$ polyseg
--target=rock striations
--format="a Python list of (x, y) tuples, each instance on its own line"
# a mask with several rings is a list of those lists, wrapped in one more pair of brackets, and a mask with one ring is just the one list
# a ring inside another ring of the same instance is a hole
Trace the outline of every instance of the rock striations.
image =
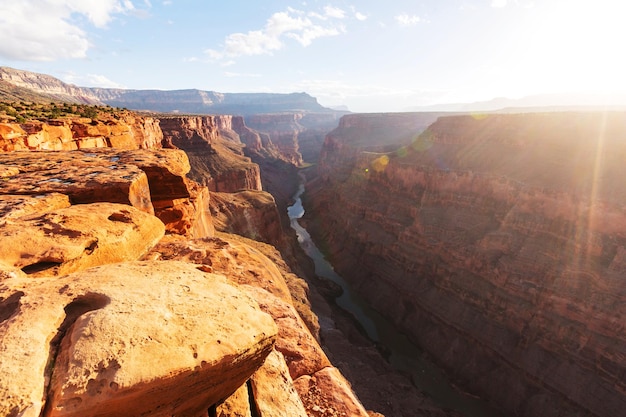
[[(75, 136), (49, 135), (36, 146), (29, 145), (17, 128), (18, 135), (2, 133), (2, 149), (13, 152), (0, 153), (0, 351), (0, 415), (9, 417), (112, 416), (368, 416), (340, 371), (333, 367), (318, 342), (319, 325), (308, 300), (308, 285), (290, 270), (274, 247), (238, 236), (214, 232), (208, 189), (186, 177), (192, 169), (185, 153), (176, 149), (114, 149), (115, 142), (101, 139), (109, 134), (100, 132), (100, 140), (69, 147), (50, 147), (45, 144), (75, 142)], [(215, 134), (215, 119), (191, 118), (170, 120), (179, 130), (170, 127), (164, 143), (209, 150), (217, 142), (229, 142)], [(225, 176), (221, 180), (233, 186), (241, 178)], [(252, 216), (250, 222), (281, 222)], [(249, 225), (271, 237), (260, 223)]]
[(626, 187), (621, 174), (626, 154), (626, 116), (622, 113), (568, 113), (441, 117), (420, 135), (414, 127), (397, 136), (398, 126), (410, 127), (410, 115), (354, 115), (343, 117), (339, 128), (326, 137), (316, 180), (308, 184), (307, 210), (309, 229), (324, 246), (336, 267), (374, 307), (385, 314), (450, 372), (462, 387), (489, 400), (511, 416), (618, 416), (626, 409), (626, 340), (624, 330), (626, 311), (626, 211)]
[(128, 89), (80, 87), (65, 83), (53, 76), (5, 67), (0, 67), (0, 80), (11, 85), (43, 95), (53, 100), (75, 103), (102, 104), (143, 111), (150, 111), (170, 113), (213, 114), (249, 114), (283, 112), (287, 111), (296, 112), (334, 112), (320, 105), (315, 98), (305, 93), (276, 94), (268, 93), (224, 93), (194, 89), (178, 90), (132, 90)]

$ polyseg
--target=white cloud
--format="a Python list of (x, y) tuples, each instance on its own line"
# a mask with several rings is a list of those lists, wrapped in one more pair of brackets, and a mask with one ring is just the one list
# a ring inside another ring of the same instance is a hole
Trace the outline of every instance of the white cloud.
[(325, 15), (330, 18), (343, 19), (345, 16), (345, 11), (339, 8), (331, 6), (326, 6), (324, 9)]
[[(250, 31), (246, 33), (235, 33), (228, 35), (225, 39), (221, 49), (205, 49), (205, 53), (211, 60), (220, 60), (234, 57), (270, 54), (285, 47), (284, 39), (294, 39), (303, 46), (308, 46), (316, 39), (323, 37), (336, 36), (346, 31), (345, 27), (335, 21), (345, 18), (345, 12), (338, 8), (327, 6), (324, 10), (324, 14), (310, 13), (306, 17), (304, 12), (290, 7), (284, 12), (276, 12), (267, 20), (263, 29)], [(324, 24), (316, 23), (311, 19), (325, 22)]]
[(85, 57), (90, 46), (87, 32), (77, 24), (75, 19), (76, 15), (84, 16), (92, 26), (104, 28), (113, 18), (115, 14), (127, 13), (137, 11), (130, 0), (20, 0), (22, 1), (0, 1), (0, 57), (4, 58), (31, 61), (48, 61), (64, 58), (81, 58)]
[(499, 8), (506, 7), (508, 2), (507, 0), (492, 0), (491, 6), (495, 8)]
[(368, 18), (367, 15), (363, 14), (359, 12), (355, 12), (355, 18), (360, 21), (363, 21), (367, 19)]
[(395, 20), (402, 26), (412, 26), (417, 24), (423, 21), (419, 16), (415, 15), (409, 15), (406, 13), (402, 13), (399, 15), (395, 16)]
[(256, 78), (261, 77), (261, 74), (253, 73), (242, 73), (230, 72), (226, 72), (223, 74), (227, 77), (232, 78)]
[(85, 76), (81, 76), (71, 73), (62, 77), (64, 82), (84, 87), (116, 88), (125, 88), (125, 86), (111, 80), (104, 75), (96, 74), (88, 74)]

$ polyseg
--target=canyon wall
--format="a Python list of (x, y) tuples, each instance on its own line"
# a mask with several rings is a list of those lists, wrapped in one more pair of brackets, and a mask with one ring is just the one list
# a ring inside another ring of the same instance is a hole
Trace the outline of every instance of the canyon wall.
[(622, 113), (568, 113), (461, 116), (441, 117), (424, 132), (412, 128), (424, 115), (349, 115), (326, 137), (316, 179), (307, 184), (306, 204), (308, 229), (328, 254), (334, 266), (375, 308), (390, 318), (449, 372), (461, 387), (486, 399), (511, 416), (617, 416), (626, 408), (626, 338), (623, 325), (626, 314), (626, 186), (621, 173), (626, 155), (626, 115)]
[(211, 191), (228, 192), (235, 192), (243, 189), (262, 190), (259, 166), (243, 155), (243, 146), (240, 141), (228, 140), (220, 135), (218, 127), (219, 116), (194, 116), (166, 117), (159, 118), (161, 128), (163, 132), (165, 146), (183, 149), (187, 154), (190, 160), (192, 168), (189, 176), (199, 183), (208, 187)]
[(304, 162), (316, 162), (326, 134), (336, 127), (340, 116), (341, 112), (315, 113), (299, 113), (264, 114), (248, 115), (245, 119), (248, 126), (257, 131), (267, 135), (269, 139), (278, 149), (285, 160), (299, 167)]
[[(99, 135), (98, 139), (63, 151), (36, 150), (57, 148), (48, 144), (76, 142), (78, 129), (56, 132), (46, 123), (40, 130), (57, 133), (47, 135), (37, 146), (28, 146), (33, 151), (17, 151), (5, 144), (28, 143), (18, 129), (24, 125), (2, 125), (1, 148), (12, 152), (0, 152), (0, 344), (4, 347), (0, 363), (0, 414), (6, 416), (369, 416), (343, 376), (330, 362), (318, 342), (319, 324), (308, 299), (309, 286), (295, 274), (273, 247), (232, 234), (215, 233), (213, 221), (220, 225), (229, 212), (219, 212), (214, 220), (209, 209), (207, 188), (187, 178), (192, 166), (184, 152), (176, 149), (114, 149), (114, 143)], [(168, 147), (176, 140), (192, 147), (216, 149), (216, 142), (234, 142), (219, 136), (210, 120), (192, 117), (176, 120), (178, 134), (170, 130), (164, 142)], [(265, 222), (276, 222), (277, 212), (270, 195), (263, 207), (273, 207), (274, 214), (262, 207), (256, 219), (254, 198), (245, 193), (263, 193), (254, 189), (239, 193), (250, 206), (247, 226), (270, 236), (277, 230), (263, 230)], [(238, 149), (229, 143), (219, 143), (225, 150)]]
[(158, 120), (152, 117), (142, 117), (129, 112), (119, 111), (114, 118), (111, 114), (100, 112), (95, 119), (80, 117), (69, 117), (44, 121), (32, 121), (20, 124), (16, 123), (0, 123), (0, 151), (31, 150), (72, 150), (90, 148), (115, 147), (121, 149), (137, 149), (160, 148), (163, 137)]

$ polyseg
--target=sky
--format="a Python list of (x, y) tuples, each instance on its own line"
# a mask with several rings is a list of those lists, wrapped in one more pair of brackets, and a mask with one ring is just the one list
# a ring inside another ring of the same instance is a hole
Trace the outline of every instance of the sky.
[(48, 74), (78, 86), (169, 90), (193, 88), (227, 93), (246, 92), (308, 92), (324, 106), (345, 106), (356, 112), (398, 111), (432, 104), (483, 101), (498, 97), (517, 98), (536, 94), (589, 93), (616, 96), (626, 94), (626, 54), (623, 43), (626, 38), (626, 2), (622, 0), (327, 0), (288, 1), (284, 0), (4, 0), (0, 2), (0, 65)]

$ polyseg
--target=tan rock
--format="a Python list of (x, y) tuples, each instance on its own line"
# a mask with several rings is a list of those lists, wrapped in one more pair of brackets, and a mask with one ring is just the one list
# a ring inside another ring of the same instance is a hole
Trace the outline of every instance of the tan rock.
[(248, 384), (246, 383), (241, 386), (230, 396), (216, 407), (216, 417), (252, 417), (250, 403)]
[(177, 260), (203, 265), (213, 272), (225, 275), (232, 282), (260, 287), (289, 303), (291, 298), (288, 288), (275, 264), (261, 253), (245, 243), (234, 240), (235, 236), (224, 234), (219, 237), (189, 240), (174, 236), (167, 236), (163, 239), (146, 255), (146, 259)]
[(277, 329), (271, 318), (259, 310), (252, 299), (227, 283), (223, 277), (201, 272), (193, 265), (177, 262), (135, 262), (102, 266), (60, 278), (35, 280), (16, 277), (3, 279), (1, 287), (0, 345), (4, 354), (0, 363), (0, 415), (39, 416), (45, 403), (45, 415), (50, 417), (69, 416), (139, 416), (206, 415), (208, 407), (231, 394), (247, 380), (271, 351)]
[(97, 202), (111, 202), (131, 205), (151, 214), (156, 214), (166, 225), (167, 232), (183, 234), (190, 237), (203, 237), (212, 236), (214, 232), (209, 207), (208, 190), (185, 177), (190, 169), (188, 158), (183, 151), (170, 149), (137, 150), (123, 151), (111, 149), (90, 149), (89, 151), (71, 152), (22, 152), (0, 153), (0, 175), (3, 186), (0, 190), (0, 194), (23, 195), (36, 195), (55, 192), (68, 195), (73, 205)]
[(234, 193), (215, 192), (211, 193), (211, 211), (216, 229), (222, 232), (238, 234), (256, 240), (271, 244), (275, 246), (280, 246), (283, 235), (283, 231), (276, 203), (272, 195), (264, 191), (247, 190)]
[(190, 181), (187, 184), (189, 192), (189, 198), (185, 198), (157, 201), (153, 202), (156, 214), (163, 222), (166, 226), (166, 232), (186, 236), (192, 238), (201, 238), (213, 236), (215, 232), (213, 221), (209, 208), (210, 195), (208, 189)]
[(256, 415), (263, 417), (281, 417), (285, 416), (296, 417), (307, 417), (307, 413), (301, 400), (294, 386), (282, 354), (276, 351), (274, 351), (268, 355), (260, 369), (253, 374), (250, 383), (256, 408)]
[[(311, 291), (306, 281), (294, 273), (283, 257), (282, 253), (274, 246), (247, 238), (239, 235), (216, 232), (215, 236), (226, 239), (230, 242), (242, 242), (266, 256), (278, 269), (282, 275), (291, 296), (291, 303), (296, 309), (298, 313), (316, 339), (319, 340), (320, 323), (317, 315), (313, 312), (310, 299), (321, 296), (314, 291)], [(276, 295), (276, 293), (267, 289), (271, 292)]]
[(37, 214), (7, 221), (0, 230), (0, 251), (4, 262), (23, 271), (32, 276), (62, 275), (101, 264), (137, 260), (153, 246), (157, 243), (164, 233), (164, 225), (156, 217), (126, 205), (110, 203), (92, 203), (94, 204), (77, 205), (41, 214)]
[(136, 166), (119, 162), (119, 156), (113, 153), (108, 154), (88, 152), (30, 152), (0, 153), (0, 165), (17, 167), (19, 172), (4, 179), (0, 194), (25, 195), (36, 195), (55, 192), (68, 195), (73, 204), (99, 202), (104, 201), (131, 205), (149, 213), (154, 213), (146, 173)]
[(34, 195), (30, 196), (24, 195), (0, 195), (0, 225), (10, 219), (14, 219), (33, 214), (44, 213), (58, 209), (70, 207), (70, 202), (68, 196), (57, 193), (49, 193), (51, 194)]
[(312, 417), (332, 417), (337, 416), (368, 417), (368, 413), (357, 398), (351, 388), (349, 383), (335, 367), (328, 367), (318, 372), (313, 376), (306, 375), (299, 378), (294, 381), (294, 385), (298, 392), (306, 408), (308, 415)]
[(261, 288), (249, 286), (242, 286), (243, 290), (256, 300), (262, 310), (271, 315), (278, 326), (278, 336), (275, 349), (282, 353), (288, 366), (291, 378), (295, 379), (303, 375), (311, 375), (322, 369), (331, 365), (329, 360), (292, 305), (274, 296)]

